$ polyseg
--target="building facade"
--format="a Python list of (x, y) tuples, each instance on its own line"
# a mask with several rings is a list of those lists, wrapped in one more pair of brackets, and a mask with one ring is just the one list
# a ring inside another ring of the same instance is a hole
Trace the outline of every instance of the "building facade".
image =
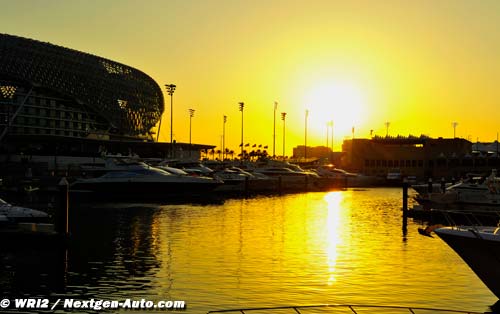
[(472, 143), (464, 139), (458, 138), (447, 139), (443, 138), (434, 139), (425, 136), (417, 137), (375, 137), (371, 139), (355, 139), (345, 140), (342, 147), (343, 151), (342, 166), (348, 170), (363, 173), (368, 175), (385, 176), (390, 172), (400, 172), (402, 176), (415, 176), (420, 179), (435, 178), (459, 178), (469, 172), (487, 172), (500, 165), (499, 158), (495, 155), (490, 156), (475, 154), (472, 149)]
[(91, 138), (110, 139), (116, 138), (152, 139), (150, 131), (158, 122), (164, 109), (164, 102), (161, 90), (154, 80), (144, 73), (131, 67), (100, 57), (47, 43), (0, 33), (0, 142), (5, 143), (5, 138), (40, 135), (47, 137)]
[(295, 158), (300, 159), (305, 157), (305, 153), (307, 158), (325, 158), (327, 159), (331, 157), (332, 152), (331, 148), (323, 146), (317, 146), (313, 147), (311, 146), (307, 146), (307, 150), (306, 152), (306, 147), (303, 145), (297, 145), (299, 146), (293, 148), (293, 158)]

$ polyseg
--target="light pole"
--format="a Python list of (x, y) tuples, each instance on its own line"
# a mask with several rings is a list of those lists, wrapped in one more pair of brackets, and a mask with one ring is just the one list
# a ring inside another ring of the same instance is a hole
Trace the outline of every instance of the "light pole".
[(192, 132), (191, 134), (192, 126), (192, 119), (194, 116), (195, 110), (193, 109), (188, 109), (190, 119), (189, 130), (189, 142), (191, 146), (192, 140), (192, 136), (191, 138)]
[(223, 130), (222, 147), (222, 151), (223, 149), (222, 156), (223, 161), (225, 158), (225, 125), (227, 120), (227, 116), (225, 114), (223, 117)]
[(239, 102), (239, 109), (241, 112), (241, 148), (241, 161), (243, 161), (244, 157), (243, 150), (244, 146), (243, 141), (244, 122), (243, 118), (244, 114), (244, 102)]
[(387, 121), (387, 122), (384, 123), (386, 127), (386, 137), (388, 137), (388, 132), (390, 124), (391, 123)]
[[(170, 121), (171, 119), (170, 126), (170, 142), (172, 145), (173, 141), (173, 94), (176, 88), (176, 85), (172, 84), (167, 84), (165, 85), (168, 95), (170, 95), (171, 100), (170, 107)], [(158, 132), (157, 137), (157, 142), (159, 137), (161, 125), (161, 118)]]
[(192, 119), (194, 116), (195, 110), (190, 108), (189, 110), (188, 108), (189, 116), (189, 135), (190, 153), (190, 158), (191, 156), (192, 150), (191, 146), (192, 142), (191, 132), (192, 128)]
[(453, 122), (452, 125), (454, 132), (454, 138), (456, 138), (456, 128), (458, 124), (458, 122)]
[(276, 100), (274, 103), (274, 108), (273, 125), (273, 159), (276, 156), (275, 151), (275, 144), (276, 126), (276, 112), (278, 104), (278, 103)]
[(308, 160), (307, 159), (307, 122), (308, 120), (309, 110), (306, 110), (305, 113), (305, 137), (304, 154), (304, 161)]
[(333, 162), (333, 157), (334, 141), (334, 125), (333, 120), (330, 121), (331, 131), (331, 159)]
[(287, 114), (286, 112), (282, 112), (281, 114), (281, 118), (283, 122), (283, 161), (285, 158), (285, 130), (286, 114)]

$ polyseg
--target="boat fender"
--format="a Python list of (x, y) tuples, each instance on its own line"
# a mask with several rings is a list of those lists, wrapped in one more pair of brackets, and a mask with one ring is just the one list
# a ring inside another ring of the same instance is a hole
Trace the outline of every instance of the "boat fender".
[(431, 233), (435, 230), (435, 229), (440, 228), (444, 226), (441, 224), (434, 224), (436, 225), (431, 225), (426, 227), (425, 229), (423, 228), (418, 228), (418, 232), (422, 235), (430, 237), (432, 237)]

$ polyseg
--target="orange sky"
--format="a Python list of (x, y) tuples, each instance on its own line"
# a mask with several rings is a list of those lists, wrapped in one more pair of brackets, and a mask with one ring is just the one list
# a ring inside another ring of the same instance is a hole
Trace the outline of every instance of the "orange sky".
[[(495, 0), (468, 1), (464, 0), (376, 1), (305, 1), (167, 0), (11, 1), (1, 1), (0, 26), (1, 32), (45, 41), (94, 54), (133, 66), (147, 73), (161, 85), (172, 82), (178, 86), (174, 96), (174, 139), (182, 143), (189, 140), (189, 108), (196, 109), (192, 130), (193, 142), (220, 145), (222, 132), (222, 116), (227, 115), (226, 146), (238, 151), (241, 128), (241, 114), (238, 109), (238, 102), (245, 101), (245, 143), (269, 145), (270, 153), (272, 148), (274, 102), (278, 101), (276, 137), (276, 154), (282, 154), (282, 123), (279, 113), (287, 111), (286, 132), (287, 156), (293, 147), (304, 143), (304, 112), (309, 109), (308, 145), (326, 145), (326, 121), (334, 120), (335, 148), (339, 149), (342, 139), (350, 136), (353, 125), (356, 137), (368, 137), (371, 129), (377, 135), (386, 135), (385, 122), (390, 122), (389, 135), (410, 134), (453, 137), (452, 122), (457, 121), (457, 136), (483, 141), (494, 141), (499, 130), (500, 66), (500, 2)], [(160, 140), (170, 141), (170, 104), (167, 96)]]

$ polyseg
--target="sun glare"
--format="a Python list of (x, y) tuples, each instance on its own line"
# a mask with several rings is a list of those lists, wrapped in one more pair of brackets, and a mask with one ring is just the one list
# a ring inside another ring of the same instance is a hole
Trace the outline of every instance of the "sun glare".
[(350, 134), (352, 127), (358, 127), (363, 121), (366, 106), (363, 92), (357, 86), (347, 83), (331, 82), (319, 85), (311, 91), (307, 99), (307, 107), (309, 111), (309, 120), (312, 126), (318, 128), (318, 133), (326, 127), (326, 123), (333, 120), (334, 124), (334, 131), (339, 132), (336, 136)]

